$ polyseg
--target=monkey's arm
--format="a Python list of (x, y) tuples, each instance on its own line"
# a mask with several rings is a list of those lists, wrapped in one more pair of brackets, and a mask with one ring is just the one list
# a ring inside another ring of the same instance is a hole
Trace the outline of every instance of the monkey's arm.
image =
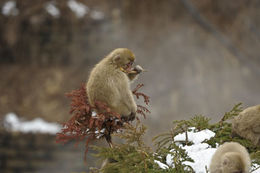
[(122, 103), (125, 105), (129, 112), (127, 114), (123, 114), (121, 118), (122, 118), (123, 121), (132, 121), (134, 120), (136, 116), (137, 106), (134, 100), (132, 92), (129, 89), (130, 93), (129, 91), (128, 93), (125, 98), (126, 98), (124, 102)]
[(125, 103), (129, 108), (131, 112), (132, 113), (136, 113), (137, 109), (137, 106), (135, 101), (131, 90), (129, 90), (126, 97), (127, 98)]
[(137, 110), (137, 106), (134, 99), (132, 92), (130, 89), (129, 85), (126, 82), (126, 85), (124, 87), (119, 89), (119, 90), (121, 97), (121, 103), (126, 106), (121, 107), (124, 109), (127, 109), (123, 112), (127, 112), (129, 113), (125, 115), (127, 115), (131, 113), (135, 113)]
[(128, 76), (129, 80), (132, 81), (136, 79), (137, 79), (137, 78), (139, 74), (140, 73), (129, 73)]

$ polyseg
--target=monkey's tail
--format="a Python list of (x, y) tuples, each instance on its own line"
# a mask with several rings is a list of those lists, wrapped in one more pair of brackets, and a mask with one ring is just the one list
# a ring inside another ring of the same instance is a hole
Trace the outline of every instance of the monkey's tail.
[(111, 127), (106, 127), (106, 133), (104, 135), (107, 142), (110, 148), (113, 148), (113, 146), (111, 134)]
[(105, 134), (105, 138), (110, 148), (113, 148), (112, 138), (111, 137), (110, 132), (109, 134)]

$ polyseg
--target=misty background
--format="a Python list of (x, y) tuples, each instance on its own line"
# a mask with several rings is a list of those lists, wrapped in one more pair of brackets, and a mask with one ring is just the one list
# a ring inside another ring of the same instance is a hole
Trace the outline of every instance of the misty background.
[(132, 86), (134, 88), (139, 82), (144, 84), (142, 91), (151, 97), (150, 109), (152, 113), (142, 122), (148, 126), (147, 141), (151, 142), (151, 136), (161, 133), (169, 129), (173, 120), (187, 119), (197, 114), (201, 114), (209, 117), (214, 121), (218, 120), (237, 103), (242, 102), (244, 107), (255, 105), (260, 103), (260, 1), (256, 0), (217, 0), (203, 0), (199, 1), (191, 0), (173, 0), (169, 1), (151, 0), (140, 1), (136, 0), (101, 0), (97, 1), (93, 0), (39, 0), (35, 1), (27, 0), (17, 1), (11, 0), (0, 0), (0, 117), (1, 123), (7, 113), (12, 112), (25, 119), (29, 120), (39, 117), (47, 121), (61, 123), (69, 120), (69, 100), (64, 94), (80, 87), (81, 83), (86, 82), (91, 68), (106, 55), (115, 48), (124, 47), (131, 49), (136, 55), (136, 62), (149, 71), (141, 74)]

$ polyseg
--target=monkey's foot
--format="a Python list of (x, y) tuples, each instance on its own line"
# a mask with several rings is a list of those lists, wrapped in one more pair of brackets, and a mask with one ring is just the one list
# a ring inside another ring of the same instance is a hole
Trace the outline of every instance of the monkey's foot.
[(129, 121), (133, 121), (135, 119), (136, 115), (137, 114), (132, 112), (129, 116)]
[(132, 112), (131, 114), (127, 116), (123, 115), (122, 114), (121, 118), (123, 122), (133, 121), (135, 119), (136, 115), (136, 114)]

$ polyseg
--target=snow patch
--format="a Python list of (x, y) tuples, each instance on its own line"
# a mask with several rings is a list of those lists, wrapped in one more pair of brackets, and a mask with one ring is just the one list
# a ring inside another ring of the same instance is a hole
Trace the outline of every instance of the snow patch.
[(160, 168), (164, 169), (168, 169), (169, 167), (165, 164), (157, 160), (154, 160), (154, 162), (158, 164)]
[[(195, 128), (189, 128), (190, 132), (187, 132), (188, 137), (188, 141), (193, 142), (194, 144), (190, 146), (186, 146), (178, 145), (187, 152), (188, 156), (194, 160), (194, 162), (195, 163), (186, 161), (184, 164), (189, 165), (194, 169), (196, 173), (205, 173), (206, 171), (205, 167), (206, 165), (208, 169), (212, 157), (216, 150), (216, 148), (212, 148), (206, 143), (202, 143), (204, 140), (209, 139), (215, 136), (215, 133), (207, 129), (201, 131), (195, 132)], [(169, 153), (166, 157), (166, 162), (168, 166), (173, 167), (174, 167), (173, 162), (173, 156)], [(185, 133), (181, 133), (181, 134), (176, 135), (174, 139), (176, 141), (185, 141), (186, 139)]]
[(166, 162), (168, 166), (169, 164), (169, 166), (174, 168), (175, 165), (173, 163), (173, 156), (170, 154), (169, 153), (166, 157)]
[[(189, 128), (190, 132), (187, 133), (188, 137), (188, 141), (193, 142), (194, 144), (190, 146), (185, 145), (184, 147), (181, 143), (179, 146), (187, 152), (188, 156), (194, 160), (194, 162), (189, 162), (187, 161), (183, 163), (190, 166), (191, 166), (196, 173), (206, 173), (206, 169), (205, 168), (209, 169), (210, 162), (212, 157), (217, 149), (218, 148), (213, 148), (209, 145), (207, 143), (203, 143), (203, 141), (207, 139), (207, 140), (215, 136), (215, 133), (207, 129), (200, 131), (196, 132), (194, 128)], [(174, 167), (173, 160), (173, 156), (169, 153), (166, 157), (166, 162), (167, 166), (172, 167)], [(186, 140), (185, 133), (181, 133), (181, 134), (176, 135), (174, 139), (176, 141), (184, 141)], [(260, 168), (256, 170), (251, 173), (260, 173)], [(159, 166), (163, 169), (168, 169), (164, 166)], [(169, 150), (172, 152), (175, 150)]]
[(4, 123), (4, 127), (9, 130), (13, 131), (17, 131), (25, 133), (30, 133), (28, 132), (37, 133), (42, 133), (55, 134), (61, 130), (61, 126), (59, 124), (55, 123), (51, 123), (47, 122), (40, 118), (37, 118), (33, 120), (29, 121), (23, 121), (18, 118), (15, 113), (9, 113), (5, 116)]
[(209, 170), (209, 168), (210, 162), (212, 157), (214, 154), (216, 150), (216, 148), (211, 148), (208, 144), (204, 143), (200, 143), (202, 144), (196, 144), (189, 146), (187, 146), (181, 147), (186, 150), (187, 154), (195, 161), (193, 162), (184, 162), (184, 164), (189, 165), (194, 169), (196, 173), (202, 173), (206, 172), (205, 169), (206, 165)]
[[(215, 136), (215, 133), (207, 129), (197, 132), (194, 132), (195, 128), (191, 128), (189, 129), (193, 131), (191, 131), (187, 133), (188, 137), (188, 141), (195, 143), (193, 144), (198, 144), (202, 142), (207, 139), (207, 140)], [(185, 133), (180, 133), (182, 134), (179, 134), (174, 137), (174, 141), (184, 141), (186, 140)]]
[(67, 3), (67, 4), (71, 10), (75, 13), (78, 18), (82, 18), (83, 17), (89, 12), (89, 8), (85, 5), (82, 3), (78, 2), (75, 0), (69, 0)]
[(100, 20), (104, 19), (105, 16), (103, 12), (95, 10), (91, 11), (90, 15), (92, 19), (96, 20)]
[[(252, 172), (253, 173), (260, 173), (260, 168), (258, 168), (258, 169)], [(256, 167), (260, 165), (253, 164), (253, 166), (257, 166)]]
[(8, 1), (3, 5), (2, 10), (2, 14), (6, 16), (15, 16), (19, 14), (19, 11), (16, 7), (16, 1), (10, 0), (12, 1)]
[(60, 15), (60, 10), (53, 4), (55, 3), (50, 2), (46, 4), (45, 8), (48, 13), (52, 16), (58, 18)]

